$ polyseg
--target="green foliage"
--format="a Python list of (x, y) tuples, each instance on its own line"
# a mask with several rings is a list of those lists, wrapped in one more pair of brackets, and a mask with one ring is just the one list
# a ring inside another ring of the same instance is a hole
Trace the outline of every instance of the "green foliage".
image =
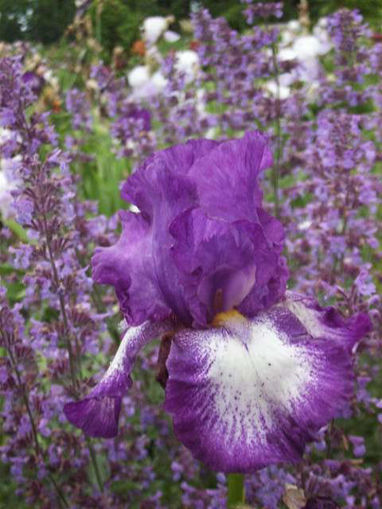
[(104, 50), (106, 60), (110, 56), (112, 51), (115, 46), (120, 46), (125, 49), (129, 49), (133, 42), (141, 37), (140, 31), (140, 27), (146, 17), (160, 15), (165, 16), (173, 14), (177, 20), (181, 19), (189, 15), (188, 3), (181, 0), (168, 1), (158, 0), (107, 0), (101, 3), (97, 0), (94, 0), (91, 9), (91, 14), (97, 37)]
[[(131, 171), (131, 164), (129, 160), (125, 159), (118, 159), (113, 151), (112, 141), (110, 137), (108, 123), (104, 124), (97, 116), (94, 110), (94, 124), (92, 133), (86, 136), (81, 147), (81, 151), (91, 156), (90, 162), (82, 162), (74, 161), (71, 167), (80, 177), (79, 190), (83, 199), (97, 200), (98, 204), (98, 209), (100, 213), (110, 216), (120, 209), (126, 208), (126, 203), (121, 199), (116, 191), (119, 187), (120, 183), (127, 178)], [(69, 117), (63, 113), (52, 116), (55, 122), (55, 126), (57, 131), (63, 139), (70, 129), (70, 124)], [(73, 132), (74, 138), (81, 135), (81, 131)]]
[(315, 21), (319, 18), (330, 14), (343, 7), (350, 9), (358, 9), (365, 19), (373, 29), (381, 31), (382, 17), (382, 0), (309, 0), (309, 6), (311, 19)]
[[(0, 483), (0, 507), (4, 508), (7, 507), (10, 509), (14, 508), (23, 509), (27, 509), (28, 505), (18, 496), (16, 494), (17, 485), (12, 479), (9, 466), (4, 464), (0, 462), (0, 479), (6, 481)], [(4, 502), (4, 505), (1, 504)]]
[(72, 21), (75, 11), (74, 0), (0, 0), (0, 39), (8, 42), (12, 42), (16, 40), (30, 40), (47, 44), (57, 41), (62, 35), (68, 25)]
[(130, 6), (130, 2), (124, 2), (121, 0), (108, 0), (102, 4), (99, 9), (98, 2), (93, 2), (91, 13), (93, 21), (99, 41), (107, 54), (110, 54), (115, 46), (121, 46), (128, 49), (134, 41), (139, 38), (139, 28), (142, 16)]
[[(139, 28), (145, 18), (149, 16), (173, 14), (178, 21), (189, 16), (190, 2), (182, 0), (102, 0), (93, 0), (90, 10), (97, 37), (104, 49), (106, 59), (110, 56), (114, 47), (118, 45), (126, 49), (130, 48), (132, 43), (141, 36)], [(18, 40), (29, 40), (49, 44), (58, 40), (72, 21), (75, 13), (74, 0), (0, 0), (0, 40), (11, 42)], [(319, 17), (330, 14), (340, 7), (357, 8), (376, 31), (381, 30), (382, 10), (382, 0), (309, 0), (310, 17), (314, 24)], [(245, 20), (242, 14), (243, 5), (237, 0), (200, 0), (200, 4), (209, 9), (213, 16), (224, 16), (234, 29), (241, 30), (246, 28)], [(284, 0), (284, 20), (294, 19), (298, 17), (298, 8), (299, 0)]]
[(24, 14), (24, 18), (28, 19), (27, 12), (30, 0), (0, 0), (0, 40), (11, 42), (18, 40), (24, 39), (26, 35), (25, 28), (22, 17)]
[(28, 36), (31, 40), (41, 42), (45, 44), (57, 41), (62, 35), (66, 28), (71, 22), (74, 16), (75, 11), (74, 0), (31, 0), (33, 12), (28, 25)]

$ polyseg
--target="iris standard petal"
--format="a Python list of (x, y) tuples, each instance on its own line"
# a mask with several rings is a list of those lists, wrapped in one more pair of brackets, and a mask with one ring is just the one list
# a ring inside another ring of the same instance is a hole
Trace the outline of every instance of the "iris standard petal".
[(137, 325), (146, 320), (160, 321), (173, 312), (185, 326), (206, 326), (217, 311), (237, 307), (244, 315), (251, 316), (270, 306), (284, 295), (287, 276), (284, 260), (281, 256), (283, 244), (283, 229), (278, 220), (268, 215), (261, 207), (262, 195), (257, 182), (259, 172), (271, 164), (271, 154), (265, 136), (257, 132), (249, 132), (243, 138), (219, 142), (208, 140), (195, 140), (160, 151), (147, 159), (127, 180), (122, 189), (123, 198), (137, 206), (141, 212), (134, 217), (123, 212), (123, 230), (120, 240), (112, 247), (98, 249), (93, 258), (93, 275), (96, 282), (114, 285), (123, 312), (130, 325)]
[(251, 291), (241, 303), (237, 307), (239, 312), (248, 317), (253, 317), (258, 312), (268, 308), (280, 300), (284, 296), (289, 273), (285, 258), (281, 256), (276, 255), (277, 251), (273, 250), (259, 252), (257, 276), (256, 282)]
[[(226, 311), (240, 304), (252, 290), (254, 286), (259, 287), (267, 282), (277, 268), (278, 256), (272, 249), (264, 235), (262, 227), (258, 224), (247, 221), (237, 221), (232, 223), (207, 217), (200, 208), (187, 211), (181, 215), (172, 223), (170, 231), (176, 242), (171, 251), (175, 261), (181, 283), (196, 326), (206, 326), (217, 312)], [(262, 309), (261, 304), (256, 307)]]
[(281, 223), (274, 217), (269, 214), (262, 208), (258, 208), (257, 212), (259, 219), (259, 221), (263, 229), (264, 234), (268, 241), (270, 246), (278, 253), (282, 252), (284, 242), (285, 234), (284, 229)]
[(142, 347), (150, 341), (173, 329), (174, 324), (170, 319), (156, 324), (147, 322), (137, 327), (132, 327), (128, 329), (123, 338), (114, 358), (105, 374), (100, 381), (84, 399), (66, 404), (64, 408), (64, 412), (67, 418), (72, 424), (81, 429), (89, 436), (108, 438), (116, 436), (118, 429), (118, 422), (121, 406), (122, 397), (132, 384), (130, 375), (138, 353)]
[[(113, 284), (119, 300), (121, 309), (129, 323), (134, 324), (142, 323), (145, 319), (162, 320), (166, 310), (172, 310), (184, 324), (191, 324), (191, 317), (179, 281), (178, 274), (169, 253), (174, 241), (169, 232), (170, 225), (174, 218), (197, 203), (197, 197), (195, 185), (183, 175), (175, 175), (166, 165), (160, 166), (157, 160), (152, 170), (146, 180), (144, 173), (134, 175), (126, 182), (126, 188), (134, 188), (135, 202), (139, 207), (143, 207), (142, 212), (129, 219), (118, 242), (110, 248), (97, 250), (93, 258), (93, 277), (97, 282)], [(139, 186), (136, 179), (140, 179)]]
[[(163, 200), (162, 183), (166, 182), (163, 177), (167, 177), (167, 182), (171, 183), (172, 178), (181, 177), (186, 177), (193, 164), (211, 150), (220, 144), (217, 141), (202, 139), (190, 140), (184, 144), (174, 146), (156, 153), (144, 161), (131, 176), (127, 179), (122, 188), (121, 195), (124, 200), (134, 204), (141, 210), (143, 214), (153, 217), (155, 207)], [(176, 196), (168, 195), (169, 201), (170, 213), (172, 203), (176, 202)]]
[[(368, 330), (357, 318), (342, 321), (342, 326), (326, 320), (325, 329), (308, 328), (290, 308), (289, 302), (285, 301), (249, 320), (236, 312), (222, 313), (215, 323), (218, 327), (204, 331), (186, 330), (175, 334), (167, 363), (169, 378), (167, 382), (165, 408), (173, 417), (175, 434), (194, 455), (212, 469), (227, 472), (249, 472), (267, 465), (285, 461), (294, 462), (300, 459), (306, 442), (312, 439), (315, 432), (332, 418), (339, 415), (352, 393), (353, 385), (352, 359), (348, 348), (348, 337), (359, 338)], [(312, 310), (307, 308), (307, 316)]]
[(210, 216), (232, 221), (244, 219), (258, 222), (257, 207), (261, 206), (262, 194), (259, 187), (258, 180), (259, 173), (272, 164), (272, 157), (266, 137), (258, 132), (248, 132), (243, 138), (230, 140), (221, 143), (195, 162), (189, 172), (189, 176), (194, 180), (197, 186), (200, 203), (200, 207)]
[(169, 316), (171, 310), (166, 304), (154, 277), (154, 263), (152, 247), (152, 237), (153, 233), (151, 225), (139, 214), (124, 211), (120, 213), (123, 231), (120, 238), (116, 244), (110, 247), (97, 248), (92, 259), (93, 279), (98, 283), (114, 285), (121, 309), (130, 325), (138, 325), (149, 319), (155, 321), (159, 321)]

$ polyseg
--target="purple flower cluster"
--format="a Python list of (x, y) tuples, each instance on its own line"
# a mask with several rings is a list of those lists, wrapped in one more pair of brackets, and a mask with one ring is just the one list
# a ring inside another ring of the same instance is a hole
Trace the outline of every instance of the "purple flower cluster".
[[(279, 50), (283, 26), (269, 24), (281, 17), (281, 4), (242, 2), (249, 26), (244, 34), (233, 30), (224, 18), (213, 19), (206, 9), (195, 10), (192, 19), (201, 67), (192, 82), (178, 69), (174, 53), (157, 62), (166, 83), (161, 94), (146, 99), (133, 97), (125, 79), (102, 64), (83, 70), (87, 91), (73, 88), (61, 93), (73, 127), (68, 128), (65, 114), (54, 119), (62, 138), (57, 135), (49, 115), (36, 103), (41, 89), (25, 70), (29, 49), (16, 45), (3, 51), (23, 55), (0, 60), (0, 123), (8, 135), (0, 138), (0, 173), (5, 166), (15, 185), (7, 196), (13, 202), (0, 227), (0, 347), (5, 354), (0, 361), (0, 418), (4, 432), (0, 448), (1, 462), (18, 495), (30, 504), (51, 507), (124, 507), (139, 503), (144, 507), (225, 507), (227, 494), (226, 475), (210, 473), (194, 456), (216, 471), (245, 471), (246, 502), (261, 507), (381, 507), (382, 501), (377, 437), (382, 421), (382, 402), (378, 394), (381, 340), (380, 265), (378, 211), (380, 196), (382, 43), (371, 43), (369, 30), (358, 12), (341, 9), (326, 20), (333, 50), (315, 62), (316, 85), (310, 88), (298, 72), (284, 95), (282, 78), (302, 64)], [(116, 238), (117, 219), (98, 215), (96, 204), (83, 200), (82, 164), (90, 159), (88, 142), (99, 129), (114, 142), (115, 152), (128, 167), (140, 162), (121, 190), (132, 211), (121, 211), (122, 235)], [(120, 341), (119, 315), (113, 292), (92, 282), (89, 260), (96, 246), (92, 272), (97, 281), (114, 285), (123, 317), (131, 326)], [(61, 411), (68, 400), (67, 416), (91, 435), (102, 435), (114, 438), (99, 440), (74, 432)], [(161, 407), (163, 393), (154, 376), (165, 388), (165, 408), (172, 418), (178, 442)], [(116, 357), (103, 377), (96, 374), (116, 352)], [(365, 312), (373, 319), (373, 331), (358, 342), (369, 327)], [(353, 368), (355, 372), (355, 394), (350, 400)], [(161, 343), (145, 344), (155, 336), (161, 336)], [(286, 294), (287, 277), (285, 256), (290, 275)], [(329, 420), (336, 415), (351, 419)]]
[(244, 11), (247, 23), (251, 25), (253, 24), (255, 20), (267, 18), (273, 16), (277, 18), (281, 18), (283, 14), (283, 6), (282, 2), (271, 2), (267, 3), (259, 2), (253, 3), (253, 0), (241, 0), (243, 4), (248, 4)]
[(72, 126), (74, 130), (81, 129), (90, 130), (92, 126), (92, 119), (90, 114), (91, 106), (89, 102), (86, 97), (86, 94), (75, 88), (69, 90), (66, 94), (66, 100), (65, 102), (67, 111), (72, 115)]
[[(61, 472), (68, 457), (60, 443), (65, 440), (59, 427), (60, 409), (65, 393), (63, 382), (74, 391), (79, 389), (79, 357), (85, 353), (98, 351), (99, 334), (102, 329), (101, 313), (92, 312), (90, 296), (92, 283), (87, 274), (83, 258), (85, 245), (94, 235), (84, 218), (88, 205), (74, 202), (74, 180), (68, 169), (69, 156), (57, 148), (57, 137), (45, 114), (27, 114), (27, 109), (34, 101), (28, 84), (23, 79), (22, 68), (17, 59), (6, 58), (1, 61), (1, 105), (0, 114), (2, 123), (16, 134), (16, 142), (2, 146), (5, 153), (9, 151), (20, 156), (16, 170), (20, 186), (14, 193), (17, 219), (27, 231), (26, 243), (10, 248), (12, 263), (22, 274), (22, 300), (11, 310), (6, 302), (6, 290), (2, 289), (2, 345), (10, 353), (4, 364), (7, 374), (2, 385), (2, 394), (5, 398), (2, 414), (8, 439), (1, 449), (3, 461), (12, 465), (16, 481), (25, 487), (29, 500), (51, 499), (55, 492), (61, 501), (65, 499), (52, 471)], [(38, 468), (38, 479), (32, 482), (30, 471)], [(78, 467), (85, 466), (89, 460), (77, 457)], [(42, 147), (48, 147), (43, 160), (39, 154)], [(44, 437), (48, 437), (51, 445), (45, 446)], [(44, 492), (45, 480), (51, 488)], [(43, 383), (44, 378), (51, 382), (47, 385)], [(19, 458), (22, 453), (24, 460), (20, 463)], [(44, 358), (44, 368), (39, 366)]]
[(108, 117), (111, 121), (110, 128), (110, 133), (116, 143), (116, 153), (118, 157), (128, 157), (134, 159), (143, 154), (149, 154), (153, 149), (155, 142), (155, 138), (152, 132), (152, 124), (151, 119), (152, 115), (149, 110), (141, 106), (132, 100), (129, 96), (124, 79), (116, 77), (112, 70), (102, 65), (92, 67), (91, 74), (91, 79), (95, 81), (97, 92), (97, 100), (101, 107), (101, 113)]

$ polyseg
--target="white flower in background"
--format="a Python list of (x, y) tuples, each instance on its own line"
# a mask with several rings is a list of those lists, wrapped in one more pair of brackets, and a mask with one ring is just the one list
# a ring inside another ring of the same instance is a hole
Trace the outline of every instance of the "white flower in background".
[(289, 86), (287, 85), (283, 86), (285, 85), (278, 84), (275, 80), (271, 80), (265, 83), (265, 89), (270, 93), (268, 94), (274, 97), (278, 97), (280, 99), (287, 99), (290, 95), (291, 94), (291, 90)]
[(11, 205), (13, 201), (12, 191), (17, 189), (18, 180), (13, 177), (14, 170), (17, 165), (17, 163), (21, 160), (21, 156), (16, 156), (10, 159), (0, 159), (0, 215), (5, 219), (9, 219), (12, 215), (12, 209)]
[[(291, 85), (298, 80), (298, 70), (293, 70), (293, 71), (280, 74), (278, 78), (278, 84), (275, 79), (271, 79), (265, 83), (264, 87), (270, 96), (277, 97), (281, 99), (287, 99), (291, 94)], [(298, 60), (298, 56), (293, 48), (287, 47), (289, 48), (283, 48), (279, 51), (278, 56), (279, 61)], [(269, 52), (269, 56), (271, 56), (271, 52)]]
[[(317, 23), (314, 27), (311, 34), (306, 33), (301, 23), (297, 20), (292, 20), (287, 23), (281, 31), (281, 47), (295, 46), (297, 44), (304, 43), (307, 45), (307, 52), (321, 55), (326, 53), (330, 50), (332, 46), (327, 29), (327, 18), (323, 17)], [(300, 43), (298, 41), (300, 38)]]
[[(142, 26), (142, 36), (146, 45), (145, 60), (145, 64), (137, 66), (130, 71), (127, 76), (129, 85), (132, 89), (131, 98), (135, 100), (149, 98), (161, 94), (169, 82), (161, 70), (163, 63), (163, 58), (156, 44), (162, 36), (167, 42), (174, 42), (179, 40), (180, 36), (174, 32), (166, 30), (170, 24), (174, 22), (174, 16), (165, 17), (156, 16), (146, 18)], [(175, 53), (175, 71), (180, 74), (184, 75), (187, 84), (193, 81), (197, 77), (200, 67), (198, 54), (194, 51), (190, 50), (182, 50)], [(202, 100), (198, 99), (198, 108), (201, 108), (200, 104)]]
[(305, 220), (298, 224), (298, 230), (301, 231), (307, 231), (310, 227), (312, 225), (312, 221), (308, 220)]
[(135, 99), (152, 97), (162, 92), (167, 84), (167, 80), (159, 70), (153, 73), (150, 72), (150, 67), (147, 65), (140, 65), (142, 66), (137, 66), (128, 73), (128, 82), (132, 89), (131, 97)]
[(292, 46), (292, 50), (295, 52), (297, 60), (302, 64), (299, 73), (301, 80), (308, 82), (314, 82), (319, 78), (320, 64), (319, 57), (327, 53), (332, 48), (328, 38), (325, 42), (323, 38), (323, 34), (321, 39), (314, 34), (310, 35), (303, 35), (296, 38)]
[(304, 82), (306, 87), (306, 92), (313, 101), (318, 88), (318, 81), (320, 70), (320, 64), (319, 57), (327, 53), (332, 47), (328, 33), (326, 29), (327, 21), (323, 17), (314, 28), (312, 34), (303, 34), (301, 25), (296, 19), (289, 22), (281, 33), (281, 48), (278, 54), (279, 61), (296, 60), (299, 66), (289, 72), (280, 74), (278, 87), (276, 80), (272, 79), (265, 84), (265, 88), (271, 96), (278, 96), (282, 99), (288, 98), (291, 93), (291, 87), (295, 82), (300, 81)]
[(327, 29), (328, 23), (327, 18), (323, 16), (318, 22), (313, 29), (313, 34), (320, 42), (321, 49), (320, 50), (322, 55), (328, 52), (332, 49), (333, 45), (331, 41), (330, 36)]
[(281, 32), (281, 45), (283, 46), (287, 46), (292, 43), (296, 36), (296, 35), (301, 33), (303, 29), (302, 25), (301, 24), (298, 20), (292, 20), (287, 23), (285, 27)]
[(163, 35), (163, 39), (167, 42), (172, 43), (177, 42), (179, 39), (180, 41), (180, 35), (174, 31), (168, 30), (166, 31), (165, 31)]
[(151, 77), (151, 83), (153, 84), (154, 88), (160, 92), (164, 89), (167, 84), (167, 80), (163, 75), (160, 70), (157, 70)]
[(154, 45), (164, 34), (167, 30), (170, 24), (174, 22), (174, 17), (172, 16), (163, 17), (159, 16), (153, 16), (145, 19), (142, 25), (141, 29), (142, 33), (142, 37), (145, 43), (149, 46)]
[[(1, 217), (6, 218), (8, 217), (11, 200), (12, 198), (10, 193), (11, 189), (11, 186), (6, 174), (1, 167), (0, 169), (0, 211)], [(0, 160), (0, 166), (2, 166), (2, 160)]]
[(191, 50), (182, 50), (177, 52), (176, 53), (176, 58), (175, 67), (178, 72), (184, 73), (186, 78), (186, 82), (192, 81), (196, 78), (199, 71), (199, 59), (198, 55), (195, 51)]
[(11, 139), (12, 139), (12, 131), (8, 129), (1, 127), (0, 128), (0, 145), (2, 145)]
[(316, 37), (312, 35), (303, 35), (298, 37), (297, 37), (293, 43), (292, 48), (296, 56), (296, 58), (301, 65), (298, 70), (299, 77), (302, 81), (311, 82), (318, 78), (319, 70), (320, 66), (318, 58), (322, 53), (320, 43)]
[[(147, 65), (139, 65), (132, 69), (128, 74), (128, 82), (132, 90), (131, 96), (133, 99), (148, 98), (162, 93), (168, 83), (167, 79), (158, 67), (162, 64), (162, 58), (154, 45), (146, 56)], [(175, 68), (178, 73), (184, 74), (186, 83), (190, 83), (196, 78), (199, 71), (199, 58), (196, 52), (189, 50), (182, 50), (175, 53)]]
[(11, 197), (9, 190), (9, 184), (8, 180), (4, 171), (0, 170), (0, 211), (1, 217), (7, 218), (10, 205)]
[(150, 79), (150, 75), (148, 66), (142, 65), (133, 68), (128, 74), (128, 82), (129, 84), (133, 89), (138, 88), (142, 86)]
[(295, 39), (292, 45), (292, 49), (296, 52), (297, 56), (303, 60), (312, 59), (324, 54), (327, 52), (327, 48), (323, 47), (320, 41), (316, 36), (312, 34), (313, 35), (301, 35)]
[[(12, 216), (11, 204), (13, 200), (11, 192), (17, 188), (18, 181), (14, 174), (21, 159), (20, 154), (10, 158), (4, 158), (0, 157), (0, 213), (2, 217), (6, 219)], [(12, 140), (14, 136), (11, 130), (5, 129), (0, 127), (0, 145), (4, 145), (8, 141)]]

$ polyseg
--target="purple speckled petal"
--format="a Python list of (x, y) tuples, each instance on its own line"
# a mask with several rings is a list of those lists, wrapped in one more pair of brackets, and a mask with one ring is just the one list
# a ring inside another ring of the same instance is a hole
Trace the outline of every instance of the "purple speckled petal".
[[(326, 324), (327, 336), (321, 336), (322, 331), (308, 330), (289, 308), (289, 304), (284, 301), (248, 320), (234, 312), (218, 315), (218, 327), (204, 331), (186, 330), (177, 333), (173, 340), (167, 366), (169, 377), (166, 388), (165, 408), (173, 417), (175, 434), (193, 453), (196, 458), (204, 462), (211, 469), (228, 472), (249, 472), (280, 461), (295, 462), (300, 459), (306, 442), (312, 439), (315, 432), (341, 412), (353, 391), (353, 375), (351, 355), (348, 349), (348, 336), (358, 336), (366, 330), (355, 320), (343, 321), (342, 334), (330, 320)], [(336, 331), (333, 339), (332, 328)]]
[(137, 327), (132, 327), (128, 329), (123, 338), (115, 356), (108, 369), (100, 381), (84, 399), (66, 404), (64, 410), (66, 417), (72, 424), (81, 429), (89, 436), (108, 438), (116, 436), (118, 429), (118, 420), (121, 407), (121, 400), (126, 391), (131, 387), (132, 383), (130, 374), (137, 355), (141, 348), (150, 341), (171, 330), (174, 325), (171, 319), (163, 322), (154, 324), (147, 322)]

